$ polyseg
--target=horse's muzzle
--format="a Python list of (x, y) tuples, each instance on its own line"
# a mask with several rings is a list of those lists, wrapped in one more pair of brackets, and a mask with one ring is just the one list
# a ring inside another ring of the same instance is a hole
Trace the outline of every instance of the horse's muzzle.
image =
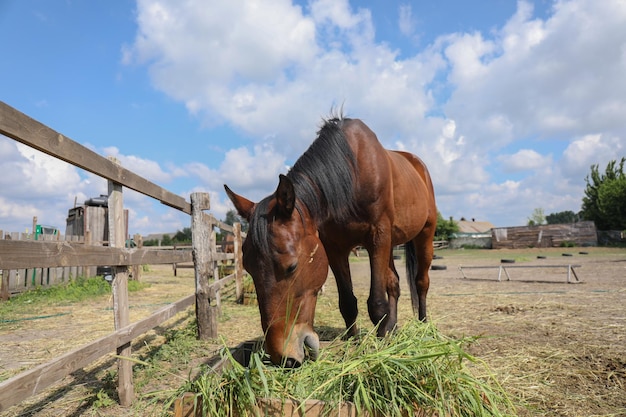
[(315, 361), (319, 355), (319, 336), (313, 332), (309, 334), (304, 338), (304, 345), (307, 351), (310, 358)]
[(283, 349), (277, 349), (272, 352), (272, 343), (266, 339), (266, 347), (270, 356), (275, 364), (289, 368), (295, 368), (300, 366), (307, 357), (315, 361), (319, 355), (319, 337), (309, 326), (303, 325), (293, 331), (290, 338), (282, 343), (273, 345), (277, 347), (279, 346)]

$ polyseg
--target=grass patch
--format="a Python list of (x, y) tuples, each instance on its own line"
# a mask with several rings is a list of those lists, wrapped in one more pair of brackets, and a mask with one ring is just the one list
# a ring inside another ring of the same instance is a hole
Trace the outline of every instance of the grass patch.
[[(98, 297), (111, 294), (111, 286), (107, 281), (100, 277), (77, 277), (65, 285), (60, 285), (49, 287), (39, 287), (30, 291), (15, 295), (5, 302), (0, 303), (0, 316), (7, 319), (12, 316), (23, 314), (30, 314), (33, 310), (33, 306), (37, 306), (38, 310), (43, 306), (74, 304)], [(136, 281), (128, 281), (128, 288), (130, 292), (139, 291), (150, 285)]]
[(287, 370), (271, 365), (262, 351), (252, 353), (248, 366), (237, 363), (227, 347), (221, 353), (229, 361), (221, 375), (211, 371), (183, 387), (179, 393), (189, 391), (201, 394), (207, 401), (203, 401), (203, 416), (218, 416), (237, 415), (244, 416), (255, 415), (254, 407), (258, 398), (293, 399), (304, 408), (304, 401), (311, 399), (321, 400), (330, 405), (328, 412), (342, 402), (352, 401), (361, 412), (367, 411), (375, 415), (396, 416), (412, 415), (420, 409), (432, 414), (451, 416), (501, 416), (514, 414), (512, 403), (486, 366), (464, 350), (465, 346), (473, 342), (475, 338), (453, 339), (441, 335), (433, 325), (411, 321), (389, 337), (381, 338), (376, 337), (376, 329), (360, 337), (358, 341), (337, 339), (321, 351), (317, 361), (306, 361), (299, 369)]

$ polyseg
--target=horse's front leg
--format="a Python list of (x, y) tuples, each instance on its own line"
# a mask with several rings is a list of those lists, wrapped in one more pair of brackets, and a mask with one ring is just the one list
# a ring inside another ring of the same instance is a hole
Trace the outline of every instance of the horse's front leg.
[(370, 256), (371, 278), (370, 294), (368, 300), (368, 312), (373, 323), (379, 325), (377, 332), (378, 336), (383, 336), (394, 329), (397, 323), (397, 302), (400, 295), (400, 289), (398, 276), (393, 263), (391, 237), (379, 236), (374, 241), (377, 245), (373, 245), (368, 249)]
[(339, 308), (345, 322), (347, 331), (347, 336), (356, 336), (358, 333), (358, 328), (356, 324), (358, 313), (357, 299), (354, 295), (348, 257), (350, 252), (340, 250), (337, 248), (327, 249), (327, 254), (330, 266), (335, 278), (337, 284), (339, 299)]

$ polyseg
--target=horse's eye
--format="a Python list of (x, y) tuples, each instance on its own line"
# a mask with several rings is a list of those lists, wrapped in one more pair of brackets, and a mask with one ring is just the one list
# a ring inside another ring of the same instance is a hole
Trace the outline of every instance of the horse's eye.
[(285, 271), (288, 276), (293, 274), (297, 268), (297, 263), (295, 263), (291, 265)]

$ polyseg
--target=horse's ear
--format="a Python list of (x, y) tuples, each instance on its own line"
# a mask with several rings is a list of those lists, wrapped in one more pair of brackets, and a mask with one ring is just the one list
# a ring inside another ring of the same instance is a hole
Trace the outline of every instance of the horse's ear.
[(249, 200), (244, 197), (238, 195), (231, 190), (228, 186), (224, 184), (225, 191), (229, 198), (233, 203), (239, 215), (248, 221), (250, 221), (250, 218), (254, 209), (255, 203)]
[(289, 218), (294, 210), (295, 204), (295, 192), (294, 187), (292, 182), (289, 178), (282, 174), (279, 174), (279, 184), (275, 193), (276, 198), (277, 202), (276, 208), (278, 212), (279, 216)]

